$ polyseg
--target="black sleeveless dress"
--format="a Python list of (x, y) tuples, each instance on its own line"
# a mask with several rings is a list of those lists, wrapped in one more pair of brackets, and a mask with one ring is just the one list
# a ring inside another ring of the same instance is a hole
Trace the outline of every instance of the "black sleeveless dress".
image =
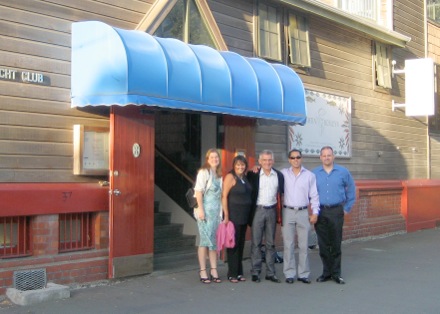
[(251, 209), (251, 202), (252, 204), (251, 196), (251, 192), (252, 188), (246, 177), (242, 179), (234, 176), (236, 180), (236, 184), (230, 189), (228, 196), (228, 200), (229, 220), (238, 225), (244, 225), (248, 223)]

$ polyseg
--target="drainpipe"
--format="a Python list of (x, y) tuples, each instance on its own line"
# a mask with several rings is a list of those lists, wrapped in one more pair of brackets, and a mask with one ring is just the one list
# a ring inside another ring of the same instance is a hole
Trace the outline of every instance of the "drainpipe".
[[(428, 28), (427, 7), (427, 0), (423, 0), (424, 20), (423, 18), (424, 26), (424, 57), (428, 59)], [(429, 116), (426, 116), (426, 122), (427, 128), (426, 126), (427, 146), (427, 171), (428, 179), (431, 179), (431, 147), (429, 131)], [(435, 79), (436, 77), (436, 72), (435, 74), (436, 66), (434, 69)]]

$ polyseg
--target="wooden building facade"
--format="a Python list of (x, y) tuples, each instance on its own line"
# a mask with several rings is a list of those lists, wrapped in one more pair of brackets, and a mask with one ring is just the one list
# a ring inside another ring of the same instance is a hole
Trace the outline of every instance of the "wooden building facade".
[[(440, 56), (440, 30), (435, 22), (427, 20), (425, 1), (395, 0), (359, 1), (374, 4), (374, 8), (350, 9), (347, 1), (325, 0), (111, 0), (98, 1), (65, 0), (13, 1), (0, 0), (0, 293), (13, 285), (13, 271), (45, 267), (48, 280), (62, 284), (126, 276), (153, 271), (154, 248), (152, 242), (154, 170), (149, 169), (147, 184), (151, 187), (145, 199), (149, 203), (147, 213), (140, 213), (149, 231), (142, 235), (148, 240), (138, 242), (144, 249), (133, 248), (124, 259), (111, 252), (119, 247), (112, 235), (129, 232), (137, 216), (119, 216), (111, 208), (108, 191), (114, 192), (111, 175), (74, 175), (74, 125), (85, 125), (92, 129), (110, 129), (119, 121), (118, 110), (80, 110), (71, 107), (72, 23), (86, 21), (98, 21), (119, 29), (143, 31), (155, 35), (172, 36), (174, 29), (165, 16), (180, 16), (173, 10), (178, 6), (188, 9), (187, 17), (197, 16), (209, 35), (209, 41), (201, 34), (195, 39), (188, 32), (181, 40), (190, 43), (209, 45), (218, 50), (234, 52), (245, 57), (255, 57), (292, 68), (300, 77), (306, 89), (351, 98), (351, 158), (338, 158), (337, 162), (349, 168), (356, 180), (358, 201), (345, 226), (345, 240), (434, 227), (440, 222), (440, 212), (436, 207), (440, 192), (440, 160), (437, 153), (440, 149), (440, 120), (437, 108), (434, 116), (407, 117), (404, 110), (391, 111), (392, 100), (405, 103), (405, 77), (400, 75), (391, 76), (392, 60), (396, 61), (396, 68), (402, 69), (406, 60), (430, 57), (438, 65)], [(223, 135), (222, 139), (210, 129), (200, 140), (210, 136), (223, 152), (223, 164), (226, 169), (238, 148), (243, 149), (253, 164), (259, 151), (269, 148), (275, 152), (277, 168), (287, 166), (288, 125), (279, 123), (270, 123), (262, 119), (244, 119), (228, 116), (221, 118), (216, 130)], [(152, 138), (145, 143), (150, 148), (149, 155), (154, 156), (155, 139), (169, 156), (190, 150), (179, 136), (199, 119), (170, 111), (154, 114), (146, 128)], [(303, 164), (310, 169), (320, 164), (319, 157), (306, 157)], [(155, 163), (150, 158), (147, 162), (153, 168)], [(200, 150), (200, 144), (191, 150)]]

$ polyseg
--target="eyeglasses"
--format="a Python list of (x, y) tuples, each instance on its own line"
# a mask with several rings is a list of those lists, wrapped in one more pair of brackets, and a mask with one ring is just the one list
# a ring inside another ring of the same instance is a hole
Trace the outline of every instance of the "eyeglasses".
[(290, 157), (288, 158), (292, 160), (297, 159), (298, 160), (302, 158), (302, 156), (298, 156), (294, 157)]

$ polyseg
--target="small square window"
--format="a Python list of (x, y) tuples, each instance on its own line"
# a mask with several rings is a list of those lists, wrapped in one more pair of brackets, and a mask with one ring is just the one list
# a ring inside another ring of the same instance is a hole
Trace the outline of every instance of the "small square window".
[(0, 258), (7, 258), (12, 257), (27, 256), (31, 254), (30, 248), (29, 225), (29, 218), (24, 216), (17, 217), (4, 217), (0, 218)]
[(93, 247), (92, 234), (93, 229), (92, 224), (92, 213), (72, 213), (70, 214), (59, 214), (59, 251), (62, 252), (74, 251), (90, 249)]
[(429, 19), (434, 21), (438, 23), (440, 22), (440, 2), (437, 0), (427, 0), (426, 5), (427, 12), (427, 16)]

